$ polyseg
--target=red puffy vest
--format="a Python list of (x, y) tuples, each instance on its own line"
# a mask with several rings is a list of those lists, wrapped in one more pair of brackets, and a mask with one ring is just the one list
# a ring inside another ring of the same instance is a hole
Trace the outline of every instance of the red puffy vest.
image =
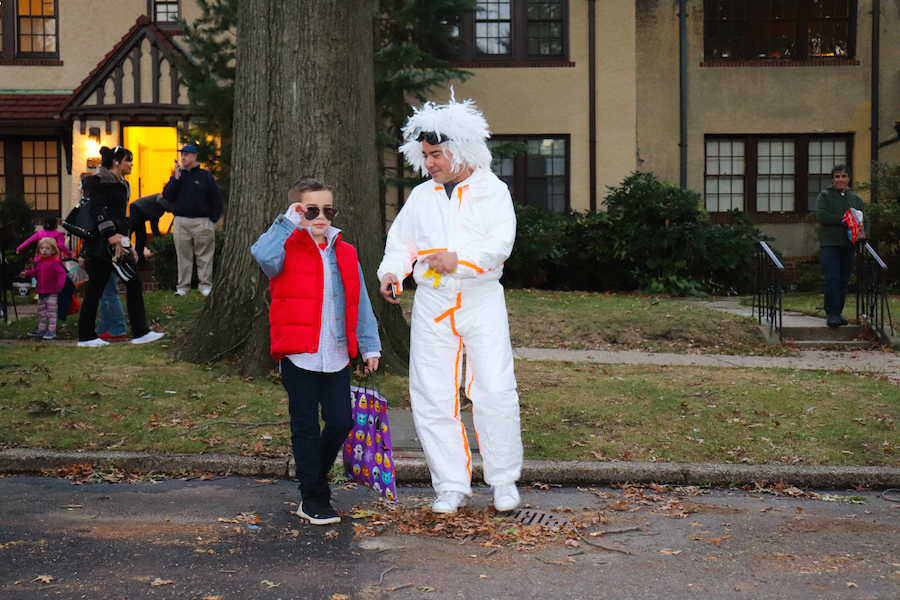
[[(306, 230), (297, 229), (284, 244), (286, 254), (281, 273), (270, 280), (271, 302), (269, 312), (271, 344), (270, 354), (278, 362), (287, 355), (317, 352), (321, 326), (324, 278), (324, 269), (319, 247)], [(334, 245), (339, 271), (344, 288), (345, 306), (345, 327), (348, 352), (351, 358), (357, 356), (358, 348), (356, 332), (360, 294), (360, 283), (357, 252), (354, 247), (342, 241), (339, 233)]]

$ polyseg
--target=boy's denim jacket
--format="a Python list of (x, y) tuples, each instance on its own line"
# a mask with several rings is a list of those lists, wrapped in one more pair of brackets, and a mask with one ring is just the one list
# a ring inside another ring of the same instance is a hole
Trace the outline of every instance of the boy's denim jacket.
[[(281, 273), (285, 256), (284, 244), (296, 228), (292, 222), (283, 215), (279, 215), (271, 226), (251, 247), (251, 253), (260, 265), (265, 274), (271, 279)], [(361, 267), (358, 266), (360, 279), (360, 298), (358, 312), (357, 334), (359, 350), (364, 359), (373, 354), (380, 355), (382, 347), (377, 329), (377, 324), (366, 288)], [(337, 319), (334, 329), (340, 343), (346, 345), (345, 308), (345, 298), (344, 289), (337, 263), (336, 253), (332, 250), (328, 255), (335, 301), (334, 308)], [(329, 245), (333, 245), (335, 239), (340, 230), (331, 226), (326, 233)]]

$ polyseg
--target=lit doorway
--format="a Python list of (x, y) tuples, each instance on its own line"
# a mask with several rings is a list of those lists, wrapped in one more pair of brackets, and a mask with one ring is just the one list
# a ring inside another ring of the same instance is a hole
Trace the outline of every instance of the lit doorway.
[[(131, 201), (145, 196), (162, 192), (171, 175), (173, 166), (178, 157), (178, 144), (176, 127), (126, 126), (124, 130), (124, 147), (132, 151), (134, 161), (132, 173), (127, 178), (132, 190)], [(169, 231), (173, 218), (172, 213), (165, 213), (159, 223), (160, 230), (163, 234)], [(150, 233), (149, 225), (146, 232)]]

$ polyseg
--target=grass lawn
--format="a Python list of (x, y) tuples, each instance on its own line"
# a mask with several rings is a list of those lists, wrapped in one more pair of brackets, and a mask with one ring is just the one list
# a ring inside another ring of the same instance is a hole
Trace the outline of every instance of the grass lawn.
[[(894, 430), (900, 404), (897, 386), (879, 376), (769, 369), (737, 369), (518, 362), (516, 368), (522, 402), (522, 426), (527, 458), (565, 460), (660, 460), (678, 462), (723, 462), (873, 465), (900, 465), (900, 439)], [(275, 374), (254, 380), (240, 378), (230, 364), (196, 365), (176, 361), (174, 352), (180, 336), (202, 306), (202, 297), (174, 298), (169, 291), (146, 294), (148, 312), (156, 327), (168, 333), (162, 342), (140, 346), (118, 344), (99, 349), (80, 349), (72, 343), (48, 343), (27, 339), (24, 332), (34, 328), (33, 316), (5, 326), (0, 349), (0, 447), (84, 448), (178, 452), (214, 452), (285, 457), (289, 452), (286, 395)], [(508, 293), (514, 345), (575, 348), (638, 349), (685, 352), (768, 353), (751, 320), (701, 308), (668, 298), (513, 290)], [(407, 379), (394, 374), (380, 375), (380, 388), (395, 409), (408, 407)], [(76, 325), (72, 316), (59, 337), (74, 342)]]

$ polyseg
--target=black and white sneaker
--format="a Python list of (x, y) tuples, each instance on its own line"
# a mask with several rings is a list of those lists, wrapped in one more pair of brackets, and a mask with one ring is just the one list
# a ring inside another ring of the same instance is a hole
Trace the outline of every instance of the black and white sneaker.
[(300, 517), (308, 520), (312, 525), (323, 525), (332, 524), (340, 522), (340, 517), (330, 504), (329, 500), (322, 498), (311, 498), (306, 500), (301, 501), (296, 513)]

